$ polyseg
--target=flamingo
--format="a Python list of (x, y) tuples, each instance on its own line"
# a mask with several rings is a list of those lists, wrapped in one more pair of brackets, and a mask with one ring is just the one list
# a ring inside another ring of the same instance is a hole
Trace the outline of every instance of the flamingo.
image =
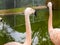
[(25, 16), (25, 20), (26, 30), (26, 39), (24, 43), (22, 44), (21, 44), (17, 42), (9, 42), (3, 45), (31, 45), (31, 40), (32, 42), (31, 35), (31, 27), (29, 17), (32, 13), (35, 13), (36, 14), (35, 10), (29, 7), (27, 8), (26, 8), (24, 12)]
[(53, 28), (52, 23), (52, 3), (50, 1), (47, 6), (49, 7), (49, 15), (48, 26), (48, 30), (50, 37), (51, 41), (56, 45), (60, 45), (60, 28)]

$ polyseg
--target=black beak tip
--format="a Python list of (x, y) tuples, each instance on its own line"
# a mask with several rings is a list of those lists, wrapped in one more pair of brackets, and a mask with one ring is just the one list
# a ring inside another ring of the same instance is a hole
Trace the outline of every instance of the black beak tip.
[(36, 9), (34, 15), (37, 16), (37, 12)]
[(0, 20), (1, 23), (3, 21), (1, 20)]

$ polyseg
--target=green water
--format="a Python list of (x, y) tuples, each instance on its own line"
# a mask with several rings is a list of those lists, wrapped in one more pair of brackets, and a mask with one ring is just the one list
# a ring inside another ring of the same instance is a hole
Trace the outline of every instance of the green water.
[[(49, 12), (48, 12), (48, 9), (41, 9), (41, 10), (38, 10), (38, 12), (37, 12), (37, 17), (30, 16), (30, 20), (31, 20), (31, 27), (32, 27), (32, 31), (33, 33), (32, 33), (32, 39), (34, 37), (35, 33), (38, 38), (39, 41), (38, 41), (38, 44), (37, 45), (53, 45), (53, 43), (51, 41), (49, 37), (49, 33), (48, 33), (48, 25), (47, 24), (48, 24), (48, 16), (50, 15), (48, 14)], [(22, 33), (25, 32), (25, 21), (24, 21), (24, 16), (23, 15), (16, 15), (16, 17), (15, 17), (15, 25), (14, 25), (14, 18), (12, 16), (10, 17), (10, 16), (6, 16), (4, 18), (8, 25), (9, 24), (12, 28), (15, 29), (16, 31), (22, 32)], [(60, 28), (60, 11), (59, 10), (53, 10), (53, 25), (55, 29), (55, 27)], [(3, 36), (0, 36), (0, 45), (2, 45), (7, 42), (6, 42), (15, 41), (10, 36), (7, 36), (7, 32), (6, 33), (2, 33), (2, 31), (0, 31)], [(38, 34), (36, 34), (37, 32), (40, 32)], [(9, 39), (8, 37), (10, 37)], [(12, 17), (12, 18), (11, 17)], [(11, 18), (11, 19), (10, 19)]]

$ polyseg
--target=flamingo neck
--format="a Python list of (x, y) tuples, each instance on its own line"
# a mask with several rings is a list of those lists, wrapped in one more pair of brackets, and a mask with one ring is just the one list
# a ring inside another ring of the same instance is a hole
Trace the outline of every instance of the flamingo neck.
[(25, 19), (26, 31), (26, 38), (25, 42), (29, 44), (27, 45), (31, 45), (31, 27), (29, 17), (29, 15), (25, 15)]
[(49, 17), (48, 24), (48, 28), (49, 30), (53, 28), (52, 23), (52, 7), (49, 7)]

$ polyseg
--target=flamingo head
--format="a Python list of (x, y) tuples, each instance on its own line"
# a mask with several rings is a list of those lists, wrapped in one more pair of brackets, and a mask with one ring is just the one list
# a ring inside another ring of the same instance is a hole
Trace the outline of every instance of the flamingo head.
[(52, 7), (52, 2), (48, 2), (48, 6), (47, 4), (48, 7)]
[(0, 21), (1, 23), (2, 19), (0, 16)]
[(31, 14), (35, 14), (36, 17), (36, 11), (32, 8), (29, 7), (25, 9), (24, 13), (25, 15), (29, 15), (30, 17)]

